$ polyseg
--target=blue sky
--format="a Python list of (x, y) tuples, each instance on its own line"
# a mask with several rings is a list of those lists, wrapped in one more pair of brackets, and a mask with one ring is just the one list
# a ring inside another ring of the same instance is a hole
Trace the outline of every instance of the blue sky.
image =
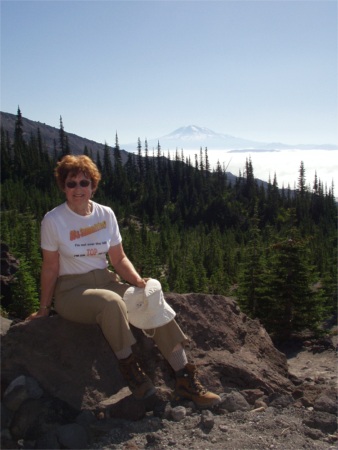
[(1, 110), (15, 114), (19, 105), (24, 117), (58, 127), (60, 115), (66, 131), (103, 143), (114, 144), (116, 131), (121, 144), (163, 136), (182, 126), (192, 124), (209, 128), (217, 132), (265, 142), (304, 143), (338, 143), (337, 44), (337, 4), (335, 0), (225, 1), (29, 1), (1, 0)]

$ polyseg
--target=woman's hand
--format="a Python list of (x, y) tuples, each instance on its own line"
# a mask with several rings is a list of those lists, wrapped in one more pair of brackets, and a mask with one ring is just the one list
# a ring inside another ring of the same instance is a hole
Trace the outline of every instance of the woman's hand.
[(147, 282), (150, 278), (142, 278), (124, 252), (122, 244), (121, 243), (115, 246), (110, 247), (108, 252), (110, 261), (118, 275), (127, 282), (134, 286), (141, 288), (145, 288)]
[(25, 320), (28, 321), (39, 318), (44, 317), (48, 317), (49, 315), (49, 309), (47, 309), (43, 308), (45, 309), (40, 309), (36, 312), (35, 312), (28, 316)]
[(147, 281), (151, 278), (139, 278), (141, 279), (137, 280), (136, 285), (138, 287), (143, 288), (147, 287), (146, 286)]

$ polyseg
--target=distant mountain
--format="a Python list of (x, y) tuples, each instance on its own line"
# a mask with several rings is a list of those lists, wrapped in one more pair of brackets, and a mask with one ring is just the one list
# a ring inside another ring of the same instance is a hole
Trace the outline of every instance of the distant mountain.
[[(298, 149), (316, 149), (337, 150), (338, 146), (327, 144), (314, 145), (308, 144), (289, 145), (281, 143), (273, 143), (259, 142), (216, 132), (207, 128), (194, 125), (190, 125), (181, 127), (166, 135), (153, 139), (147, 140), (149, 149), (156, 148), (159, 142), (163, 150), (179, 150), (183, 149), (190, 150), (198, 150), (206, 147), (210, 150), (226, 150), (234, 152), (248, 150), (255, 152), (274, 151), (297, 148)], [(135, 144), (126, 144), (122, 146), (130, 151), (135, 151)]]
[[(190, 125), (181, 127), (166, 135), (156, 138), (147, 140), (149, 149), (156, 148), (159, 142), (163, 150), (179, 150), (183, 149), (190, 150), (198, 150), (206, 147), (210, 150), (215, 149), (233, 149), (237, 148), (241, 149), (246, 148), (253, 148), (264, 145), (264, 144), (253, 141), (215, 132), (205, 127), (201, 127), (194, 125)], [(124, 144), (124, 148), (128, 149), (135, 148), (135, 144)]]
[(190, 125), (179, 128), (171, 133), (160, 138), (160, 142), (162, 146), (171, 145), (177, 141), (182, 142), (182, 148), (192, 149), (207, 146), (209, 150), (213, 148), (222, 149), (247, 148), (253, 148), (257, 146), (261, 146), (263, 144), (249, 140), (215, 132), (207, 128), (194, 125)]

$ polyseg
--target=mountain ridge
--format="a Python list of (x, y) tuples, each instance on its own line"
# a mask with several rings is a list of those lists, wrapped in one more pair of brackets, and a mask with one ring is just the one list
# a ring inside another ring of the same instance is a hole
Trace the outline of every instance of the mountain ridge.
[[(23, 130), (24, 138), (28, 140), (30, 135), (36, 133), (39, 127), (43, 142), (49, 152), (53, 152), (56, 144), (58, 147), (59, 139), (59, 128), (53, 127), (39, 121), (33, 121), (22, 116)], [(65, 130), (68, 140), (69, 145), (73, 154), (82, 154), (84, 150), (85, 146), (94, 153), (98, 152), (102, 158), (105, 145), (69, 132)], [(0, 112), (1, 127), (3, 127), (5, 131), (8, 131), (11, 138), (14, 134), (15, 124), (17, 116), (9, 113)], [(128, 157), (128, 151), (121, 149), (122, 162), (125, 163)]]
[[(279, 143), (269, 143), (256, 141), (216, 132), (206, 127), (202, 127), (195, 125), (188, 125), (177, 128), (170, 133), (160, 137), (147, 140), (148, 149), (157, 148), (158, 142), (163, 150), (197, 150), (207, 147), (208, 151), (224, 149), (232, 153), (249, 150), (253, 152), (275, 151), (291, 149), (308, 150), (313, 149), (324, 150), (338, 150), (338, 145), (330, 144), (300, 144), (294, 145)], [(48, 149), (52, 151), (54, 148), (54, 142), (58, 142), (59, 138), (59, 129), (38, 121), (34, 121), (27, 118), (23, 117), (24, 133), (26, 137), (31, 133), (37, 131), (37, 128), (44, 128), (44, 139)], [(65, 130), (71, 147), (74, 154), (82, 153), (85, 145), (94, 152), (98, 151), (101, 155), (105, 145), (89, 139), (74, 134)], [(13, 134), (15, 126), (16, 115), (9, 113), (0, 111), (1, 126), (6, 130)], [(120, 143), (123, 161), (127, 160), (128, 152), (135, 153), (137, 150), (137, 143)]]
[(198, 149), (202, 146), (207, 146), (208, 150), (219, 149), (229, 150), (234, 151), (238, 150), (263, 151), (283, 150), (296, 148), (301, 150), (316, 149), (337, 150), (338, 146), (331, 144), (298, 144), (294, 145), (274, 142), (270, 143), (257, 141), (216, 132), (208, 128), (195, 125), (188, 125), (179, 128), (168, 134), (151, 141), (159, 141), (161, 146), (172, 145), (176, 142), (185, 149)]

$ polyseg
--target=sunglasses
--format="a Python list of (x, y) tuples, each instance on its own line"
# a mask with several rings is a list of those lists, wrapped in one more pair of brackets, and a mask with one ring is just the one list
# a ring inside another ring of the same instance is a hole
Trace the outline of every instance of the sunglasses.
[(89, 186), (91, 182), (91, 181), (83, 179), (82, 181), (81, 179), (79, 183), (78, 183), (75, 181), (70, 181), (66, 182), (66, 187), (70, 189), (73, 189), (79, 185), (79, 186), (84, 188)]

